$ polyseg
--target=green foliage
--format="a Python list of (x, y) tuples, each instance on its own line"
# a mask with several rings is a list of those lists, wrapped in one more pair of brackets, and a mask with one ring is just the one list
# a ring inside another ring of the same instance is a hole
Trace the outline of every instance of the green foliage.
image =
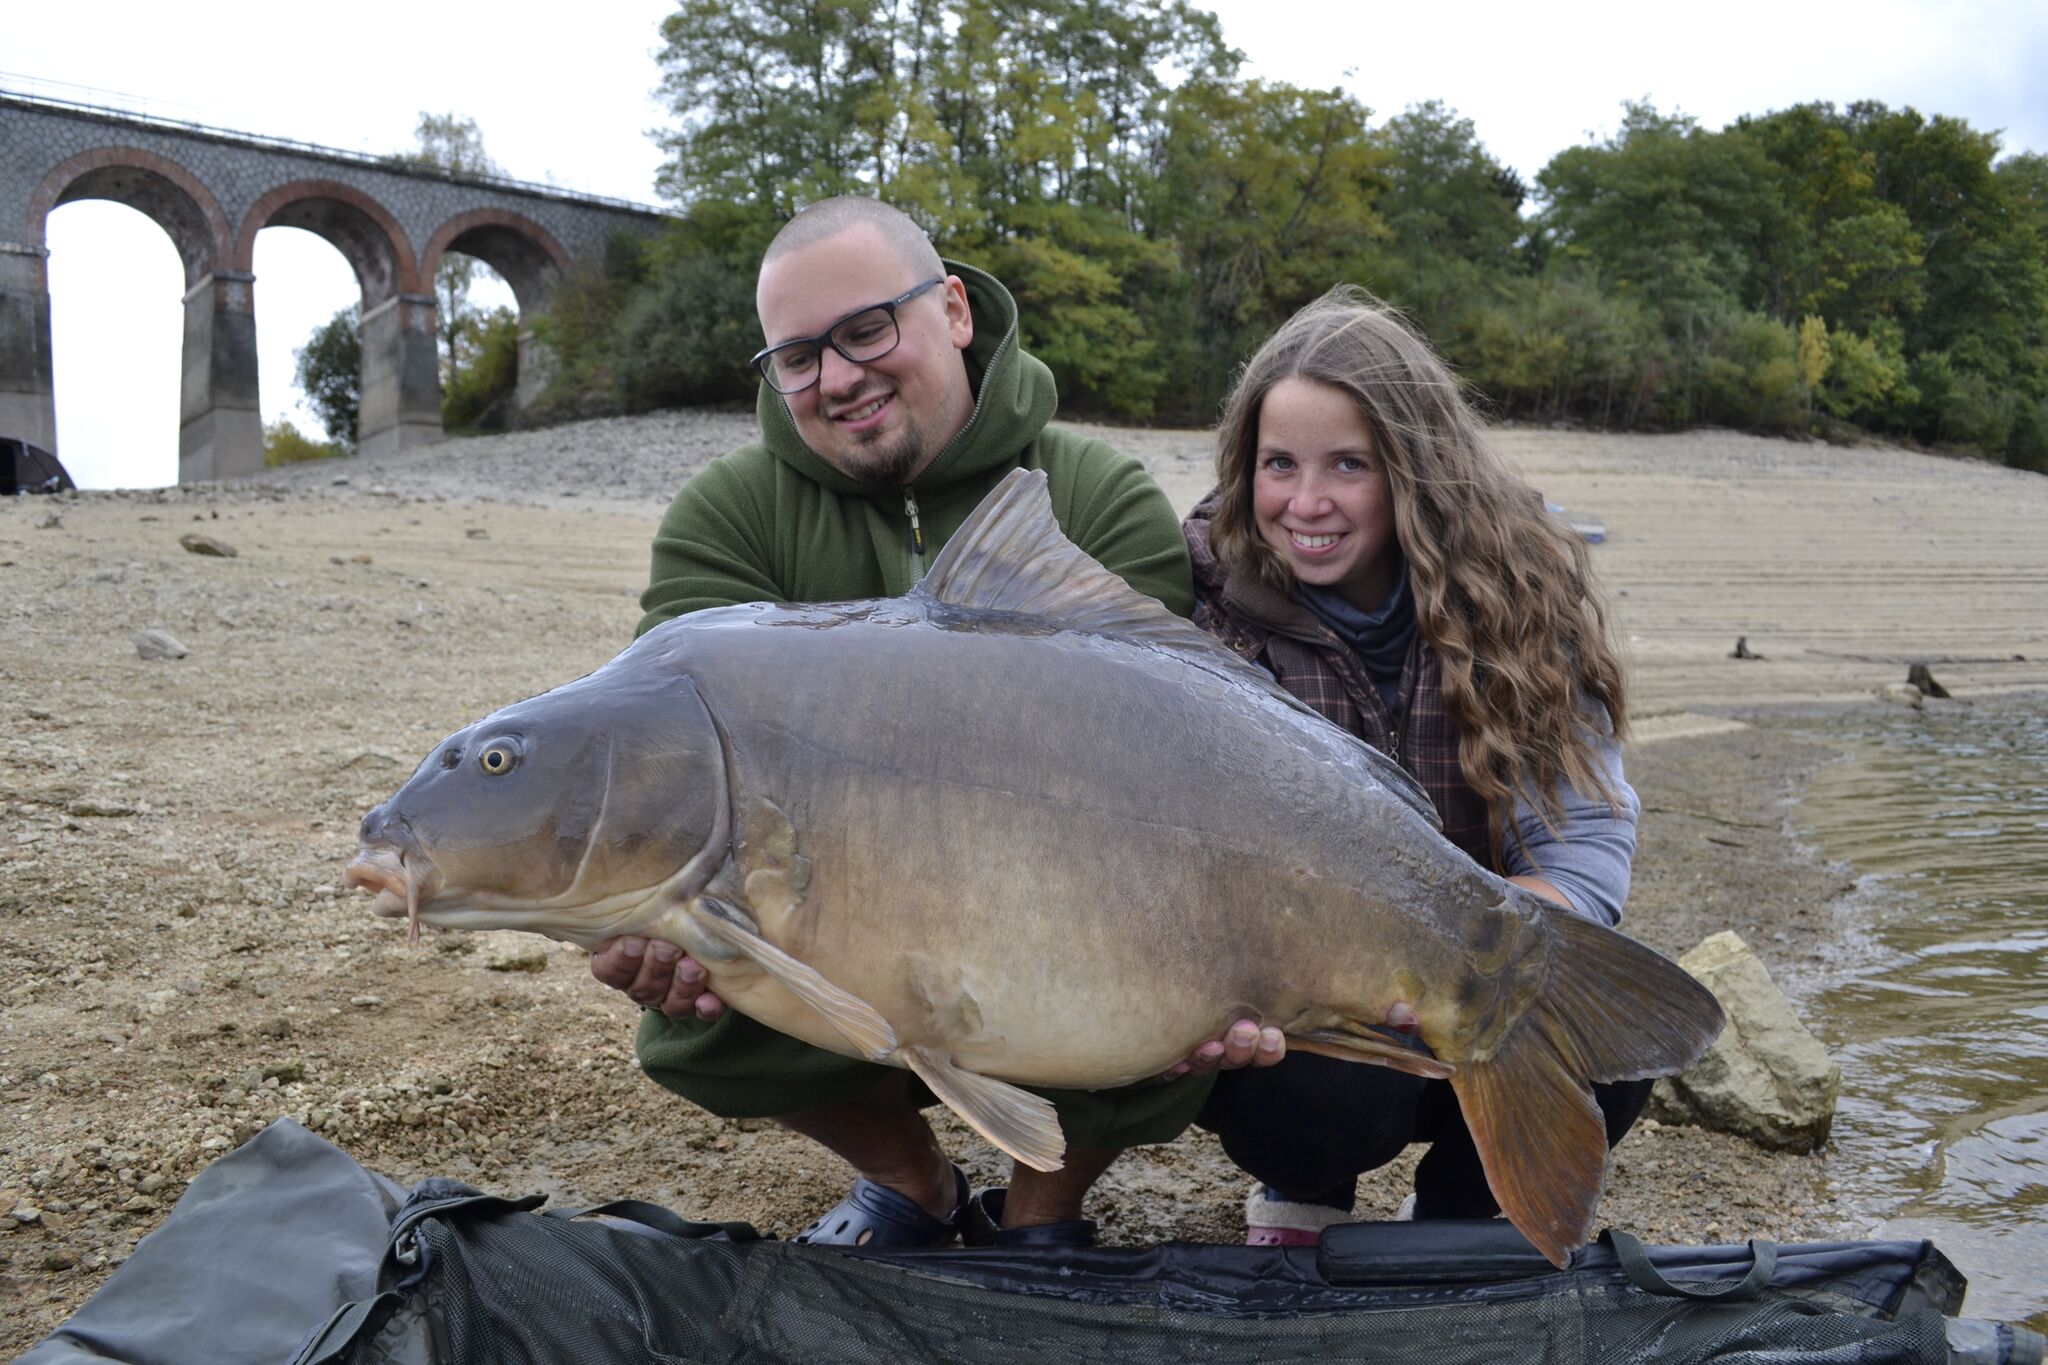
[(624, 296), (600, 359), (619, 401), (631, 408), (738, 400), (753, 395), (756, 379), (746, 360), (762, 345), (753, 300), (755, 268), (769, 229), (757, 223), (751, 233), (743, 224), (721, 219), (715, 212), (708, 214), (716, 230), (692, 219), (671, 230), (648, 249), (640, 281)]
[(551, 402), (632, 406), (745, 398), (755, 386), (744, 360), (760, 342), (750, 297), (760, 249), (790, 213), (828, 194), (874, 194), (910, 212), (947, 254), (988, 267), (1017, 295), (1025, 344), (1054, 369), (1068, 412), (1207, 424), (1239, 363), (1291, 311), (1341, 280), (1365, 284), (1410, 312), (1500, 415), (1627, 425), (1707, 422), (1794, 431), (1824, 417), (1983, 450), (2021, 464), (2048, 460), (2048, 158), (2027, 154), (1996, 162), (1996, 140), (1958, 121), (1874, 104), (1793, 106), (1712, 131), (1646, 104), (1629, 105), (1614, 136), (1558, 153), (1529, 187), (1488, 153), (1471, 121), (1432, 101), (1379, 123), (1352, 95), (1245, 78), (1213, 15), (1179, 0), (683, 0), (663, 26), (662, 85), (674, 114), (660, 186), (684, 213), (668, 237), (566, 278), (536, 330), (556, 359)]
[(465, 319), (462, 349), (467, 359), (442, 389), (442, 415), (444, 427), (451, 432), (500, 430), (509, 424), (511, 402), (517, 385), (519, 369), (519, 325), (514, 312), (502, 307)]
[(1652, 418), (1658, 380), (1663, 366), (1660, 331), (1655, 318), (1640, 301), (1605, 290), (1588, 274), (1562, 271), (1553, 279), (1522, 278), (1511, 282), (1496, 298), (1461, 309), (1454, 326), (1439, 334), (1446, 353), (1462, 364), (1465, 379), (1501, 413), (1547, 419), (1578, 416), (1601, 425), (1632, 425)]
[(359, 325), (359, 306), (353, 305), (340, 311), (313, 332), (306, 344), (295, 351), (295, 380), (321, 422), (329, 440), (352, 450), (355, 440), (360, 402), (362, 355)]
[(281, 418), (274, 423), (266, 424), (263, 429), (266, 466), (277, 466), (345, 456), (350, 452), (347, 447), (336, 441), (318, 442), (302, 434), (289, 418)]

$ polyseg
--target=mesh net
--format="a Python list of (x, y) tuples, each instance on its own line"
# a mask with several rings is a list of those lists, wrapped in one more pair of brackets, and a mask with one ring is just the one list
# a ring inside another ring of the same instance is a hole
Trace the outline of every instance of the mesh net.
[[(1742, 1362), (1747, 1365), (1946, 1361), (1943, 1317), (1923, 1308), (1896, 1317), (1833, 1310), (1807, 1297), (1776, 1293), (1738, 1303), (1697, 1303), (1650, 1295), (1606, 1275), (1560, 1274), (1514, 1285), (1385, 1290), (1302, 1284), (1303, 1293), (1274, 1292), (1275, 1275), (1254, 1276), (1262, 1292), (1171, 1292), (1136, 1276), (1128, 1292), (1077, 1299), (1060, 1293), (1056, 1271), (1038, 1293), (1020, 1293), (979, 1283), (973, 1253), (905, 1262), (787, 1244), (653, 1237), (601, 1224), (519, 1215), (423, 1226), (431, 1269), (426, 1302), (440, 1360), (460, 1361), (887, 1362), (934, 1360), (1044, 1365), (1048, 1362), (1396, 1362), (1444, 1365), (1484, 1362)], [(1267, 1262), (1284, 1286), (1292, 1262)], [(397, 1359), (367, 1348), (358, 1360)]]

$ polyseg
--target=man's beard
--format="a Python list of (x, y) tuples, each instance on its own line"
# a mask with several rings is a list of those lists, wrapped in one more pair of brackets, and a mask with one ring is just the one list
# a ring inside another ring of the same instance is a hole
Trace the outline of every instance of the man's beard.
[(845, 472), (864, 488), (879, 490), (897, 489), (907, 485), (915, 473), (920, 473), (931, 452), (924, 431), (916, 421), (906, 420), (903, 429), (890, 438), (878, 438), (873, 444), (857, 443), (848, 458), (855, 467)]

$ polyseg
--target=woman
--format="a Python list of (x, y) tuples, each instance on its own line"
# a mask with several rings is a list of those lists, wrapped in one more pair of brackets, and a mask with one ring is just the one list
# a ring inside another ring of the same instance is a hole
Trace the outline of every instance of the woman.
[[(1614, 924), (1626, 895), (1638, 805), (1621, 772), (1619, 740), (1626, 728), (1624, 676), (1606, 635), (1585, 547), (1550, 519), (1540, 496), (1495, 453), (1454, 379), (1423, 339), (1364, 291), (1342, 286), (1297, 313), (1249, 360), (1226, 404), (1218, 439), (1217, 488), (1185, 522), (1199, 597), (1195, 620), (1325, 716), (1401, 763), (1432, 797), (1446, 836), (1476, 860), (1573, 912)], [(1270, 1028), (1257, 1040), (1234, 1036), (1196, 1060), (1226, 1067), (1199, 1120), (1259, 1182), (1246, 1205), (1252, 1245), (1313, 1244), (1323, 1226), (1351, 1219), (1356, 1174), (1393, 1160), (1411, 1140), (1432, 1144), (1417, 1170), (1413, 1217), (1487, 1217), (1498, 1213), (1449, 1086), (1378, 1067), (1307, 1055), (1285, 1056)], [(1633, 1122), (1648, 1096), (1649, 1082), (1594, 1086), (1614, 1143)], [(1397, 1005), (1387, 1023), (1412, 1027), (1412, 1011)]]

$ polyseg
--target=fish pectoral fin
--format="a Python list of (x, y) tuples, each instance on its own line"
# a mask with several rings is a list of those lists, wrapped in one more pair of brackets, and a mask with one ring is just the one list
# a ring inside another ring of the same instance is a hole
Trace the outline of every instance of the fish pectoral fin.
[(1023, 1088), (957, 1067), (948, 1056), (928, 1047), (906, 1046), (897, 1055), (930, 1088), (935, 1095), (988, 1141), (1027, 1167), (1046, 1172), (1062, 1169), (1065, 1143), (1054, 1106), (1048, 1100)]
[(1326, 1029), (1299, 1035), (1288, 1035), (1288, 1050), (1386, 1066), (1405, 1073), (1432, 1079), (1448, 1079), (1455, 1075), (1458, 1068), (1425, 1052), (1370, 1033), (1362, 1034)]
[(693, 911), (695, 920), (706, 933), (753, 961), (776, 981), (823, 1017), (868, 1060), (879, 1060), (897, 1049), (898, 1041), (891, 1025), (873, 1006), (827, 980), (813, 968), (796, 959), (757, 934), (740, 911), (711, 897), (703, 897)]

